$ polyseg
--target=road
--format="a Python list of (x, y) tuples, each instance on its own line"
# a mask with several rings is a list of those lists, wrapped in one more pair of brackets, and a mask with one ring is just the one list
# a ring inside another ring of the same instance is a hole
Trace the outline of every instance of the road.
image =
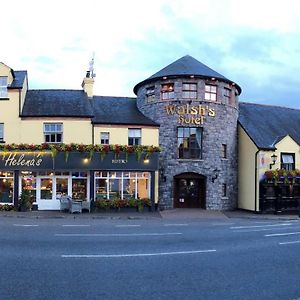
[(0, 299), (161, 299), (270, 299), (291, 300), (300, 299), (300, 221), (230, 219), (226, 220), (191, 220), (187, 219), (173, 220), (154, 219), (148, 220), (57, 219), (0, 218), (1, 231), (0, 236)]

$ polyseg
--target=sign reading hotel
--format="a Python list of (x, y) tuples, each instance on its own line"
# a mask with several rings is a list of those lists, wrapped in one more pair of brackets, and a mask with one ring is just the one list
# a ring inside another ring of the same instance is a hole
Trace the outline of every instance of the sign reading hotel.
[(209, 106), (197, 105), (191, 105), (187, 104), (183, 105), (175, 105), (171, 104), (165, 106), (166, 111), (168, 115), (178, 115), (178, 119), (177, 120), (178, 124), (182, 125), (186, 124), (203, 125), (206, 118), (207, 117), (215, 117), (216, 114), (214, 109), (213, 108), (209, 108)]

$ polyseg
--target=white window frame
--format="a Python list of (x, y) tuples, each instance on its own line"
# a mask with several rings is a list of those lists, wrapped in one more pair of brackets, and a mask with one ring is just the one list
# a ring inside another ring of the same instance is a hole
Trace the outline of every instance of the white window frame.
[[(100, 132), (100, 143), (101, 145), (105, 145), (109, 144), (110, 138), (110, 133), (108, 132)], [(107, 142), (107, 143), (105, 142), (106, 140)]]
[(175, 92), (174, 94), (175, 87), (174, 83), (165, 83), (161, 85), (161, 99), (164, 100), (173, 100), (175, 97)]
[(4, 76), (0, 76), (0, 98), (7, 98), (8, 96), (8, 92), (7, 88), (8, 84), (8, 77)]
[(0, 142), (3, 142), (4, 140), (4, 123), (0, 123)]
[[(63, 123), (45, 123), (43, 124), (44, 136), (44, 142), (47, 143), (63, 143)], [(54, 137), (54, 141), (51, 141), (51, 136)], [(47, 141), (47, 136), (49, 136), (50, 141)], [(59, 142), (58, 138), (59, 134), (61, 137)]]
[(185, 99), (197, 99), (197, 83), (185, 83), (185, 81), (182, 85), (182, 98)]
[(212, 101), (217, 101), (217, 86), (212, 84), (205, 84), (205, 100)]
[[(141, 145), (141, 137), (142, 133), (140, 128), (129, 128), (128, 131), (128, 145)], [(132, 139), (132, 143), (131, 144), (130, 139)]]

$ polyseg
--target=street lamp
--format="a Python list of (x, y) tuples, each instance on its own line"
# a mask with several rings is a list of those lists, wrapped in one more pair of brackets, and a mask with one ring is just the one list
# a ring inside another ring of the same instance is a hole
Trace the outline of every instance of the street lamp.
[(270, 163), (269, 168), (272, 169), (272, 166), (275, 165), (277, 158), (277, 156), (274, 152), (273, 155), (271, 157), (272, 163)]

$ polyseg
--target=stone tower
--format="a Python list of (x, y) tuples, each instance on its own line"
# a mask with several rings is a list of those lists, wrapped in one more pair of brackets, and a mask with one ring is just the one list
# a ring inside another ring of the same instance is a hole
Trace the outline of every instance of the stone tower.
[(241, 88), (235, 83), (190, 56), (184, 56), (135, 86), (134, 91), (137, 96), (137, 106), (142, 113), (154, 121), (160, 124), (160, 144), (163, 149), (160, 159), (159, 194), (159, 205), (161, 209), (198, 207), (206, 209), (212, 209), (223, 210), (235, 208), (237, 203), (237, 131), (238, 109), (238, 96), (241, 92)]

